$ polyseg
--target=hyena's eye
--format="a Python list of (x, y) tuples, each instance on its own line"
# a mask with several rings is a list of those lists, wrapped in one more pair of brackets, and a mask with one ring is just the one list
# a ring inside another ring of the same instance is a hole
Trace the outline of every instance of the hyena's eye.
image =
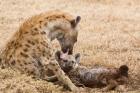
[(74, 63), (74, 61), (71, 62)]

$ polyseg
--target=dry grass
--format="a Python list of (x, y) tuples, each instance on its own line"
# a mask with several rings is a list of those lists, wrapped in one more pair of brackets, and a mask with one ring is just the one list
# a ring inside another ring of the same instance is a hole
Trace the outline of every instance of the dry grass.
[[(24, 21), (27, 18), (38, 13), (43, 12), (48, 10), (59, 9), (69, 12), (75, 15), (79, 15), (83, 18), (79, 26), (79, 35), (77, 44), (75, 46), (75, 52), (80, 52), (82, 56), (81, 63), (87, 66), (91, 66), (95, 64), (111, 66), (117, 67), (123, 64), (127, 64), (130, 69), (129, 73), (131, 77), (130, 79), (131, 81), (127, 87), (127, 92), (134, 93), (139, 93), (140, 91), (140, 52), (140, 0), (22, 0), (0, 0), (0, 42), (1, 48), (5, 43), (13, 34), (18, 28), (20, 23)], [(0, 68), (0, 93), (50, 93), (67, 92), (63, 91), (62, 87), (40, 80), (34, 80), (29, 77), (22, 75), (18, 72), (9, 69), (1, 70)], [(97, 92), (96, 89), (85, 89), (86, 92), (89, 93)], [(116, 93), (118, 91), (111, 91), (112, 93)], [(55, 41), (54, 44), (58, 44)]]

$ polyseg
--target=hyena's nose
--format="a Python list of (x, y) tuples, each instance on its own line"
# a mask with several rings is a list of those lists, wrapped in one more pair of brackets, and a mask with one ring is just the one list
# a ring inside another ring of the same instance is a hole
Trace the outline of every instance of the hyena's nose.
[(62, 49), (63, 53), (67, 53), (68, 51), (68, 54), (72, 54), (73, 53), (73, 49), (70, 47), (66, 47)]
[(68, 51), (68, 48), (64, 47), (66, 48), (62, 48), (62, 52), (65, 53), (69, 52)]

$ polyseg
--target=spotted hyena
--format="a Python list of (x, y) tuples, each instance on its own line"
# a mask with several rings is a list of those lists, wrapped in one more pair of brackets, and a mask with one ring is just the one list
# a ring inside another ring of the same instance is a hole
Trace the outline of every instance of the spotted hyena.
[(79, 64), (80, 58), (80, 54), (76, 54), (75, 56), (66, 54), (67, 53), (63, 53), (59, 51), (57, 51), (55, 55), (56, 57), (56, 59), (60, 65), (60, 66), (64, 71), (69, 76), (73, 83), (77, 86), (96, 87), (96, 88), (99, 87), (99, 88), (104, 87), (103, 90), (103, 91), (107, 91), (112, 89), (118, 86), (119, 85), (125, 84), (127, 82), (128, 78), (128, 67), (126, 65), (122, 65), (118, 68), (111, 68), (100, 66), (96, 67), (98, 66), (92, 68), (88, 68), (84, 66), (80, 66)]
[(19, 29), (7, 43), (5, 47), (2, 50), (0, 56), (0, 62), (1, 68), (10, 67), (13, 69), (17, 69), (22, 72), (35, 77), (43, 79), (46, 78), (47, 71), (45, 70), (49, 69), (52, 70), (54, 74), (58, 77), (58, 79), (68, 86), (71, 90), (75, 90), (76, 88), (74, 85), (61, 69), (54, 57), (55, 50), (56, 49), (51, 46), (51, 41), (57, 39), (60, 45), (63, 52), (69, 51), (69, 54), (72, 54), (74, 44), (76, 43), (77, 39), (78, 32), (76, 29), (76, 27), (80, 20), (80, 16), (77, 16), (76, 18), (68, 13), (57, 10), (55, 11), (51, 11), (37, 15), (34, 16), (28, 19), (21, 25)]

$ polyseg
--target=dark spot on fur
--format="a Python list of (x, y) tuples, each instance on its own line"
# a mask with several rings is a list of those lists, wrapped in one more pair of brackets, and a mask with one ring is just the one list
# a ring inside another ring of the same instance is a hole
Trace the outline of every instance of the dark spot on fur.
[(15, 65), (16, 63), (14, 59), (11, 63), (11, 65)]
[(43, 45), (44, 45), (44, 42), (39, 42)]
[(46, 23), (48, 22), (44, 23), (44, 26), (47, 26), (48, 23)]
[(29, 48), (31, 46), (29, 44), (25, 44), (25, 46)]
[(20, 66), (22, 67), (23, 66), (20, 62)]
[(58, 70), (56, 67), (55, 71), (57, 72)]
[(44, 35), (47, 33), (44, 31), (42, 31), (41, 34)]
[(14, 42), (15, 41), (10, 42), (13, 44)]
[(44, 55), (45, 57), (47, 53), (44, 49), (42, 52), (43, 57)]
[[(54, 29), (57, 30), (62, 29), (60, 26), (54, 26)], [(58, 33), (61, 35), (63, 33)]]
[(28, 65), (28, 63), (26, 62), (23, 63), (26, 65)]
[(26, 66), (25, 69), (24, 67), (25, 71), (27, 70)]
[(40, 33), (37, 31), (32, 31), (31, 35), (32, 33), (33, 37), (34, 35), (38, 35)]
[(39, 42), (39, 40), (38, 39), (33, 40), (36, 41), (34, 42), (38, 44)]
[(27, 40), (27, 42), (33, 45), (35, 45), (35, 43), (33, 41)]
[(52, 66), (55, 66), (57, 64), (51, 63)]
[(37, 48), (40, 52), (41, 50), (41, 49), (38, 45)]
[(43, 67), (43, 63), (42, 65), (41, 61), (38, 60), (37, 62), (39, 66)]
[(22, 50), (25, 52), (27, 52), (29, 50), (26, 48)]
[(42, 28), (40, 24), (39, 28), (41, 29)]
[(15, 47), (18, 43), (13, 43)]
[(30, 71), (30, 74), (35, 75), (35, 71)]
[(48, 17), (44, 18), (46, 19), (50, 18)]
[(66, 16), (62, 15), (63, 18), (66, 18), (64, 17)]
[(24, 34), (28, 34), (30, 32), (24, 32)]
[(18, 43), (16, 43), (15, 46), (16, 49), (22, 47), (22, 45)]
[(40, 25), (43, 21), (39, 21)]
[(28, 55), (22, 52), (20, 53), (21, 55), (22, 56), (26, 58), (29, 57)]
[(18, 44), (17, 43), (18, 47), (22, 47), (22, 44)]
[(61, 16), (56, 16), (56, 18), (61, 18)]
[(40, 44), (47, 48), (48, 48), (48, 44), (44, 41), (45, 42), (40, 42)]
[(34, 71), (29, 71), (27, 68), (27, 72), (30, 76), (31, 74), (34, 75)]
[(28, 62), (28, 64), (33, 64), (30, 62)]
[(34, 28), (35, 31), (38, 31), (38, 28)]
[(12, 56), (13, 55), (8, 56), (11, 58)]
[(65, 76), (68, 76), (66, 75), (68, 74), (64, 73)]
[(48, 61), (50, 57), (47, 57)]
[(53, 55), (49, 54), (49, 58), (50, 57)]
[(2, 61), (2, 60), (0, 57), (0, 65)]
[(20, 63), (20, 60), (17, 60), (18, 63)]
[(42, 56), (45, 57), (47, 55), (43, 53)]
[(1, 66), (1, 69), (5, 69), (5, 67), (3, 66)]

